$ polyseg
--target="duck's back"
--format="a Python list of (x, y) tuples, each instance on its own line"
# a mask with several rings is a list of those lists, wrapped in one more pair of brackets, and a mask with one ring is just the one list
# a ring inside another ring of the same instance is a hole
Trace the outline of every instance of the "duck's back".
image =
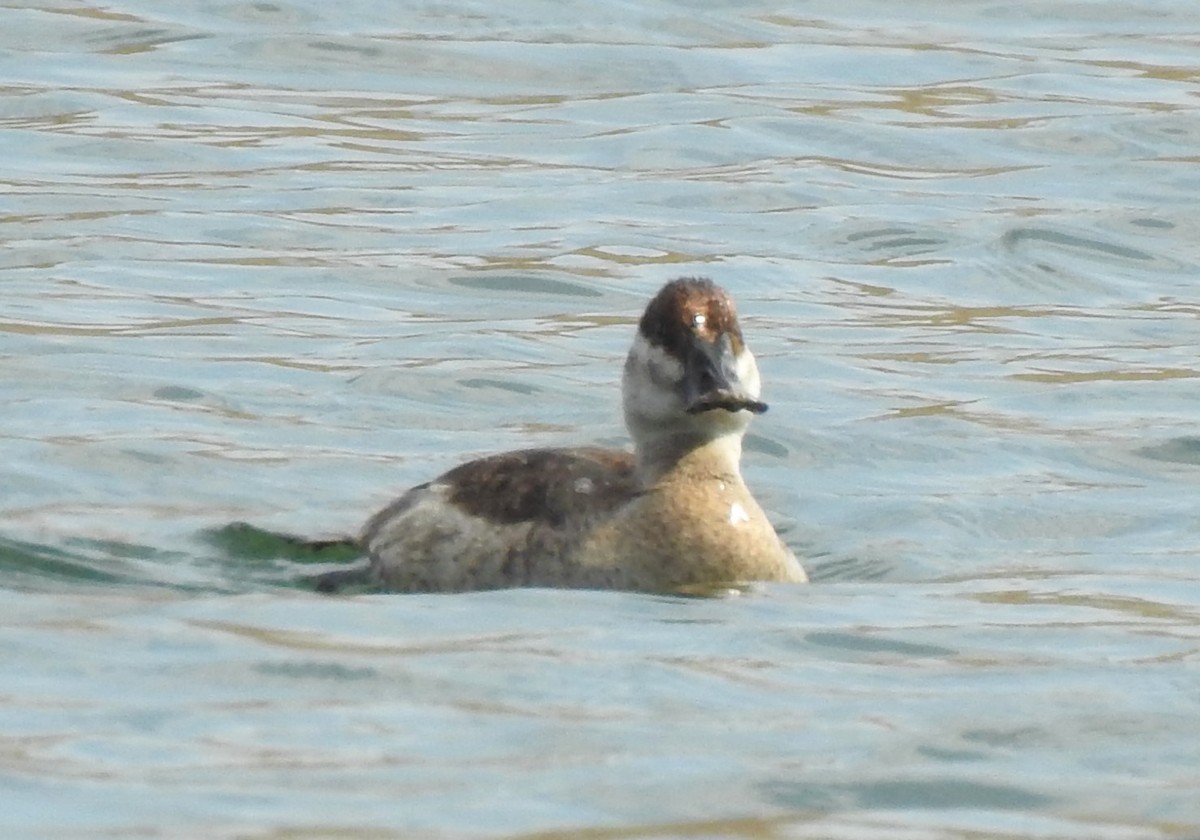
[(584, 448), (580, 449), (534, 449), (499, 454), (462, 464), (431, 482), (413, 488), (366, 522), (360, 540), (370, 556), (373, 575), (387, 588), (403, 591), (459, 591), (520, 586), (589, 586), (591, 572), (576, 563), (578, 549), (593, 529), (638, 496), (639, 490), (631, 454), (616, 450)]

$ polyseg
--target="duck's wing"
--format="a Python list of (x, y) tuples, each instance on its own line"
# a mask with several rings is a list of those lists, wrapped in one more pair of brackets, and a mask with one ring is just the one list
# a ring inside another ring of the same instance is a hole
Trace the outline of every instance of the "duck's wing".
[(449, 500), (467, 513), (496, 524), (531, 522), (557, 527), (609, 512), (625, 503), (636, 494), (632, 455), (618, 450), (594, 449), (537, 449), (505, 453), (466, 463), (446, 473), (442, 479), (450, 490)]
[(371, 557), (372, 568), (385, 586), (410, 591), (453, 591), (527, 585), (570, 585), (572, 551), (592, 527), (639, 495), (632, 455), (623, 451), (601, 449), (540, 449), (507, 452), (462, 464), (429, 483), (414, 487), (367, 522), (360, 541)]

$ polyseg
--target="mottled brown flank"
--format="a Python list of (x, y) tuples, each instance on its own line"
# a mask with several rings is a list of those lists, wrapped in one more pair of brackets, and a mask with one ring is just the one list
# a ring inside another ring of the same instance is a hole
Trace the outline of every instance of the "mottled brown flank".
[(580, 449), (542, 449), (508, 452), (468, 462), (448, 472), (437, 481), (449, 485), (450, 501), (466, 513), (499, 524), (536, 522), (557, 527), (569, 521), (584, 521), (588, 515), (610, 512), (635, 497), (639, 489), (633, 474), (634, 460), (631, 454), (612, 450), (584, 448)]
[[(678, 278), (666, 284), (649, 304), (639, 324), (640, 333), (652, 344), (661, 348), (676, 358), (685, 358), (687, 345), (697, 336), (710, 344), (723, 335), (729, 335), (734, 353), (740, 353), (743, 347), (743, 340), (732, 299), (722, 288), (708, 278)], [(697, 315), (703, 316), (703, 323), (697, 323)]]

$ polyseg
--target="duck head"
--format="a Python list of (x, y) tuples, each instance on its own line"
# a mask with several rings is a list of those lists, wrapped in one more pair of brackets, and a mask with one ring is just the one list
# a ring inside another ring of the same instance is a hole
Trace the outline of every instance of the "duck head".
[(755, 359), (745, 344), (731, 296), (707, 278), (681, 278), (667, 283), (646, 307), (625, 364), (623, 378), (623, 401), (626, 424), (638, 450), (669, 439), (684, 445), (697, 445), (720, 437), (743, 434), (753, 414), (765, 412), (768, 406), (759, 399), (761, 384)]

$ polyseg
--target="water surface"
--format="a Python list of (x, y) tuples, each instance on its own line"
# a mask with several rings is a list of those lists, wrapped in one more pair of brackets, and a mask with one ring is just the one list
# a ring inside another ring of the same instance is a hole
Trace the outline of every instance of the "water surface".
[[(1199, 532), (1193, 510), (1200, 469), (1195, 353), (1200, 52), (1189, 2), (1097, 3), (631, 3), (160, 3), (119, 0), (106, 6), (38, 2), (0, 9), (0, 283), (0, 447), (0, 647), (7, 661), (0, 687), (4, 836), (297, 837), (1175, 838), (1200, 834)], [(639, 309), (662, 281), (683, 274), (709, 274), (734, 292), (772, 404), (747, 441), (746, 475), (817, 582), (710, 601), (571, 591), (322, 598), (293, 583), (314, 566), (212, 543), (205, 533), (234, 520), (316, 536), (347, 533), (398, 491), (473, 455), (508, 447), (624, 442), (615, 384)]]

